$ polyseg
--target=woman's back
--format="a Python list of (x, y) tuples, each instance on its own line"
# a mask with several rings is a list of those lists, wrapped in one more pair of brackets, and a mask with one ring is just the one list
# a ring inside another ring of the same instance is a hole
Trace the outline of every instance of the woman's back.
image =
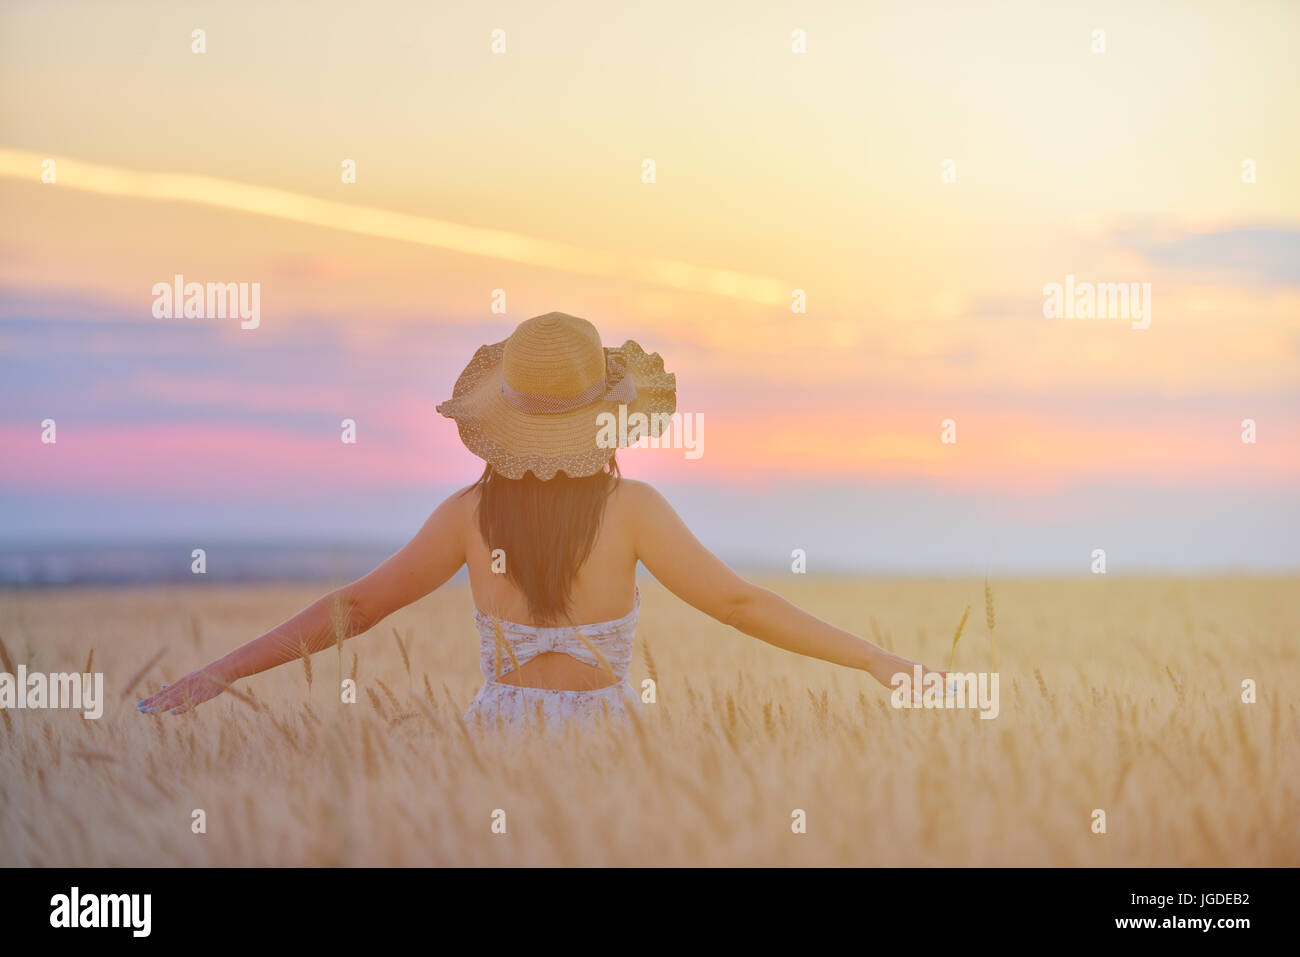
[[(637, 602), (636, 574), (637, 556), (631, 518), (641, 484), (620, 479), (606, 500), (600, 526), (587, 559), (573, 575), (570, 596), (570, 622), (539, 623), (532, 621), (527, 598), (507, 573), (511, 556), (507, 553), (492, 554), (496, 549), (483, 539), (477, 515), (481, 491), (474, 487), (463, 497), (462, 524), (471, 589), (477, 611), (506, 625), (530, 626), (554, 632), (556, 625), (602, 625), (617, 621), (622, 623), (634, 612)], [(537, 688), (583, 690), (606, 686), (618, 679), (604, 667), (588, 664), (562, 651), (541, 653), (499, 678), (504, 683)], [(504, 638), (529, 629), (504, 628)], [(581, 637), (576, 640), (576, 648), (583, 649)]]

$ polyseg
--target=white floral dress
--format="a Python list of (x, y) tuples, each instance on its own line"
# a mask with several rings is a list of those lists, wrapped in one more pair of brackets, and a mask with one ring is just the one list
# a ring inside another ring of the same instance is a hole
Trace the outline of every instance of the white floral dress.
[[(492, 618), (475, 609), (475, 621), (480, 637), (480, 666), (485, 682), (464, 715), (470, 728), (525, 727), (558, 729), (573, 721), (586, 725), (604, 719), (624, 719), (642, 706), (627, 678), (640, 602), (639, 588), (630, 614), (611, 621), (575, 626), (533, 626)], [(542, 653), (564, 653), (585, 664), (611, 672), (617, 680), (606, 687), (583, 691), (542, 689), (502, 683), (499, 679)]]

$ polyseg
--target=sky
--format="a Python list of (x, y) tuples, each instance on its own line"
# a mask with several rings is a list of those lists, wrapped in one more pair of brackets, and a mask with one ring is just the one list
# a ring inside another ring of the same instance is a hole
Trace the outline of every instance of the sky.
[[(803, 548), (810, 570), (1087, 572), (1099, 547), (1113, 571), (1297, 569), (1300, 561), (1300, 86), (1295, 58), (1300, 9), (1295, 3), (1140, 5), (1125, 3), (952, 3), (475, 4), (442, 9), (419, 3), (0, 3), (0, 548), (71, 542), (320, 541), (401, 544), (445, 495), (475, 479), (482, 467), (436, 410), (477, 345), (503, 340), (523, 318), (556, 310), (591, 319), (608, 345), (634, 338), (678, 376), (678, 409), (704, 423), (700, 456), (669, 448), (620, 452), (624, 474), (657, 484), (708, 547), (737, 564), (782, 566)], [(259, 284), (260, 319), (155, 317), (154, 284), (185, 281)], [(1149, 326), (1119, 316), (1045, 317), (1045, 286), (1132, 282), (1150, 290)], [(341, 420), (356, 421), (356, 444), (340, 441)]]

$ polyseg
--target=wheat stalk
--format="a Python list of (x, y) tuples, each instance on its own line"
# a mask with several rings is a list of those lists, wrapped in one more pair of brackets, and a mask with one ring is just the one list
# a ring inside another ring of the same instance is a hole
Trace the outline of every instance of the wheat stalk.
[[(343, 613), (341, 600), (336, 592), (331, 605), (331, 627), (334, 635), (340, 684), (342, 684), (342, 649), (343, 643), (347, 636), (347, 616)], [(354, 655), (353, 679), (355, 682), (355, 655)]]
[[(368, 775), (373, 777), (378, 768), (368, 723), (362, 725), (363, 765)], [(368, 693), (373, 694), (371, 690), (367, 689)]]
[(995, 616), (992, 590), (986, 576), (984, 586), (986, 613), (986, 624), (989, 632), (992, 657), (992, 671), (997, 673), (996, 654), (996, 647), (994, 638)]
[(1176, 693), (1181, 700), (1183, 696), (1183, 687), (1175, 677), (1172, 671), (1168, 665), (1166, 665), (1165, 670), (1174, 688)]
[(310, 699), (313, 678), (311, 661), (305, 640), (300, 640), (300, 656), (303, 663)]
[(249, 694), (244, 693), (235, 688), (230, 684), (214, 677), (210, 675), (205, 675), (205, 679), (209, 682), (221, 688), (226, 692), (247, 705), (255, 711), (260, 711), (264, 710), (263, 706), (251, 696), (251, 688)]
[(118, 760), (117, 756), (101, 751), (94, 751), (78, 748), (73, 748), (68, 751), (69, 756), (88, 761), (95, 761), (114, 762)]
[(164, 647), (156, 652), (130, 679), (123, 690), (122, 697), (125, 698), (129, 696), (135, 686), (143, 677), (161, 658), (165, 654), (166, 648)]
[(946, 670), (951, 671), (956, 647), (965, 625), (970, 611), (970, 606), (967, 605), (953, 637), (947, 668)]
[(605, 658), (590, 640), (579, 629), (574, 628), (573, 633), (592, 654), (597, 661), (601, 669), (606, 672), (612, 682), (618, 682), (618, 676)]
[(392, 627), (393, 635), (398, 646), (400, 655), (408, 678), (408, 695), (410, 694), (412, 677), (409, 657), (406, 648), (396, 627)]
[(495, 670), (496, 680), (499, 682), (503, 675), (501, 653), (503, 649), (510, 659), (512, 666), (512, 671), (517, 671), (520, 665), (511, 647), (506, 638), (498, 620), (495, 616), (489, 616), (493, 627), (495, 658)]
[(436, 730), (440, 729), (440, 725), (431, 706), (433, 699), (431, 691), (428, 687), (427, 676), (426, 674), (425, 679), (430, 705), (417, 698), (413, 699), (425, 717), (434, 728)]
[(642, 646), (643, 657), (646, 667), (648, 675), (654, 683), (656, 688), (658, 687), (658, 678), (656, 664), (654, 659), (651, 653), (648, 641), (643, 641)]
[(398, 701), (395, 696), (386, 684), (380, 679), (376, 679), (376, 682), (384, 693), (392, 707), (395, 713), (400, 711), (400, 706)]

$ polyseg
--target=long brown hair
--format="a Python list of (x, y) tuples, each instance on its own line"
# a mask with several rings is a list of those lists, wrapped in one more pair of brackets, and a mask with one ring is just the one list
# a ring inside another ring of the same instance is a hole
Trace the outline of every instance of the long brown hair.
[(551, 480), (540, 480), (530, 471), (517, 480), (503, 477), (489, 463), (478, 481), (466, 491), (480, 490), (476, 514), (480, 533), (489, 550), (502, 549), (505, 555), (505, 575), (525, 596), (533, 624), (546, 625), (570, 619), (572, 585), (578, 571), (589, 556), (602, 522), (606, 502), (619, 480), (619, 468), (613, 456), (605, 469), (591, 476), (574, 478), (559, 470)]

